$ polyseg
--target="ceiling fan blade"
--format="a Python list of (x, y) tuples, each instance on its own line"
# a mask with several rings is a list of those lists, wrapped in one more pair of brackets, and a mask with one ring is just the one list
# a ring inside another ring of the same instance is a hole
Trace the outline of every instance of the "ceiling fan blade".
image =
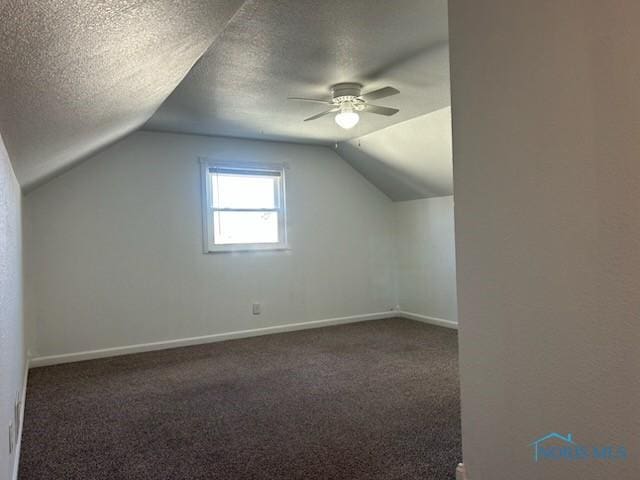
[(314, 120), (334, 112), (340, 111), (339, 107), (335, 107), (305, 119), (304, 122)]
[(368, 104), (366, 104), (364, 111), (372, 113), (377, 114), (389, 116), (393, 115), (399, 112), (399, 109)]
[(288, 97), (288, 100), (295, 100), (312, 102), (326, 104), (332, 104), (332, 102), (327, 100), (315, 99), (296, 97)]
[(379, 99), (391, 96), (400, 93), (400, 91), (392, 87), (384, 87), (377, 90), (372, 91), (362, 95), (362, 98), (368, 101), (373, 100)]

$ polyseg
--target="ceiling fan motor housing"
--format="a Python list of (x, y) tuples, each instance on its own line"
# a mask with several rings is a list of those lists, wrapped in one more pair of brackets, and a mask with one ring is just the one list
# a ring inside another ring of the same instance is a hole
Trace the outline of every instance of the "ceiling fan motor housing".
[(355, 110), (363, 110), (365, 103), (361, 96), (362, 85), (358, 83), (340, 83), (332, 86), (331, 91), (333, 99), (333, 103), (337, 105), (342, 105), (349, 102)]

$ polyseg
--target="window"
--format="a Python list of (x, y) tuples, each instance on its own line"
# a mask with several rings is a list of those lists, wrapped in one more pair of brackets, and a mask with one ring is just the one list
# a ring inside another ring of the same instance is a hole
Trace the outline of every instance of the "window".
[(286, 234), (285, 195), (284, 169), (282, 165), (239, 164), (203, 161), (203, 207), (205, 239), (205, 250), (208, 252), (287, 249)]

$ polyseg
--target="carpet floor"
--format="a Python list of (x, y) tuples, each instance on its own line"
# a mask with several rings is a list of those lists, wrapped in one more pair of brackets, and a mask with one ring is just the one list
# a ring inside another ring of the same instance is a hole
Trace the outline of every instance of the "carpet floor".
[(330, 327), (32, 369), (29, 374), (19, 479), (23, 480), (306, 479), (406, 479), (437, 480), (455, 479), (454, 468), (461, 459), (460, 411), (456, 331), (398, 318)]

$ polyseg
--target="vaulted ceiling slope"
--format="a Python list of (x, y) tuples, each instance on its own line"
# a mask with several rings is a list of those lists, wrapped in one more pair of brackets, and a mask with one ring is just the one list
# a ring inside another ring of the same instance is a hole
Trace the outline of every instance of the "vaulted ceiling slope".
[[(153, 130), (329, 144), (349, 140), (450, 105), (449, 89), (446, 0), (123, 0), (48, 0), (26, 1), (0, 0), (0, 129), (22, 188), (29, 190), (144, 124), (145, 128)], [(311, 123), (302, 120), (324, 108), (319, 104), (289, 101), (288, 96), (329, 98), (329, 85), (346, 81), (363, 83), (365, 92), (391, 84), (402, 93), (375, 102), (401, 110), (389, 118), (364, 112), (360, 123), (351, 130), (342, 130), (329, 115)]]
[[(233, 18), (223, 33), (144, 127), (153, 130), (306, 142), (332, 143), (357, 137), (402, 121), (440, 109), (450, 104), (449, 91), (447, 0), (258, 0)], [(400, 112), (391, 118), (364, 112), (360, 122), (353, 130), (344, 130), (335, 125), (332, 114), (307, 123), (303, 119), (326, 109), (324, 105), (286, 100), (290, 96), (330, 99), (329, 86), (339, 82), (358, 82), (364, 84), (364, 92), (389, 85), (396, 87), (402, 93), (373, 103), (398, 108)]]
[(409, 120), (352, 140), (338, 144), (337, 153), (394, 201), (402, 201), (453, 194), (452, 144), (451, 127), (451, 108), (447, 107), (438, 111)]
[(22, 188), (30, 188), (143, 124), (174, 89), (242, 5), (243, 0), (113, 0), (107, 1), (63, 0), (13, 1), (0, 0), (0, 129)]

